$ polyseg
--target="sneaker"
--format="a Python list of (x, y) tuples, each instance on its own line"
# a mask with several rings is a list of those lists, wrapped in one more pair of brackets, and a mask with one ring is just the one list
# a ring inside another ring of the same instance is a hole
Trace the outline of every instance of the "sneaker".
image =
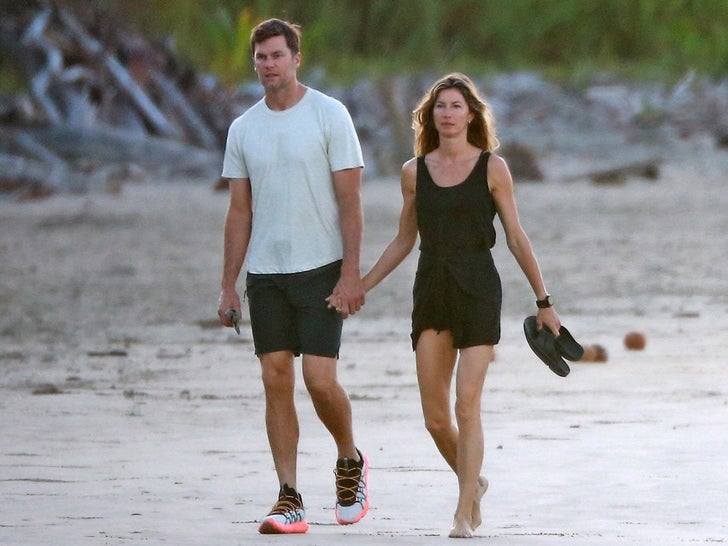
[(283, 534), (306, 533), (309, 526), (305, 519), (305, 512), (301, 495), (294, 489), (285, 484), (280, 489), (279, 496), (277, 501), (269, 513), (262, 521), (259, 527), (259, 533), (264, 534)]
[(355, 461), (349, 458), (338, 459), (334, 472), (336, 479), (337, 502), (335, 511), (337, 522), (342, 525), (354, 524), (359, 521), (365, 516), (369, 509), (368, 480), (368, 459), (357, 449), (361, 461)]

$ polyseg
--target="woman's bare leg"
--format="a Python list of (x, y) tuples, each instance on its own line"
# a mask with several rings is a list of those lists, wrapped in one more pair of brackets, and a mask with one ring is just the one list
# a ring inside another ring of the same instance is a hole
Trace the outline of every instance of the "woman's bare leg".
[(451, 418), (450, 393), (454, 367), (456, 362), (457, 352), (452, 346), (452, 338), (449, 331), (439, 333), (433, 330), (426, 330), (419, 336), (416, 354), (418, 382), (425, 426), (433, 439), (437, 448), (449, 466), (455, 471), (457, 466), (457, 452), (458, 432)]
[[(460, 492), (455, 524), (451, 536), (468, 537), (481, 522), (480, 501), (488, 486), (487, 480), (479, 474), (483, 456), (483, 438), (480, 420), (480, 400), (487, 364), (492, 359), (492, 347), (486, 346), (465, 349), (461, 354), (456, 385), (456, 393), (460, 404), (456, 403), (457, 428), (451, 420), (450, 389), (458, 351), (452, 347), (452, 338), (449, 331), (439, 332), (427, 329), (419, 338), (416, 352), (418, 381), (425, 424), (443, 458), (458, 476)], [(473, 474), (474, 468), (475, 474), (469, 487), (463, 483)], [(471, 429), (475, 430), (475, 437), (471, 438)], [(469, 503), (469, 510), (460, 507)], [(464, 440), (458, 429), (466, 434)], [(466, 468), (463, 472), (458, 472), (458, 468)], [(470, 414), (476, 412), (475, 418)]]
[(473, 518), (480, 519), (479, 503), (483, 493), (479, 474), (482, 468), (484, 445), (481, 417), (481, 402), (483, 385), (488, 366), (492, 356), (492, 346), (478, 346), (464, 349), (460, 352), (460, 357), (457, 369), (455, 413), (459, 432), (457, 447), (457, 471), (460, 495), (454, 518), (454, 525), (449, 537), (464, 538), (472, 537), (475, 527), (481, 523)]

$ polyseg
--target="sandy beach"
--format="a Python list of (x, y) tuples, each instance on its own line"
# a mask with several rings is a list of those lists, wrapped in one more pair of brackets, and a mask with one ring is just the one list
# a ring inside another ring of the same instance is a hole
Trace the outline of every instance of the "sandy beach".
[[(0, 410), (2, 414), (0, 544), (25, 545), (167, 544), (174, 545), (297, 544), (448, 544), (458, 485), (423, 427), (409, 339), (410, 289), (416, 261), (415, 253), (370, 296), (363, 311), (346, 321), (339, 374), (352, 399), (357, 443), (370, 459), (372, 509), (360, 524), (340, 528), (333, 517), (335, 447), (315, 415), (300, 380), (297, 388), (301, 432), (299, 482), (311, 527), (307, 535), (287, 537), (257, 535), (257, 523), (274, 501), (277, 485), (263, 425), (264, 399), (247, 323), (239, 336), (216, 322), (226, 192), (213, 192), (213, 181), (148, 181), (126, 184), (120, 194), (59, 195), (28, 203), (0, 202)], [(598, 185), (583, 179), (562, 180), (588, 166), (590, 157), (576, 157), (566, 165), (554, 157), (544, 157), (545, 182), (516, 184), (519, 209), (562, 320), (581, 343), (601, 343), (608, 351), (607, 363), (572, 363), (569, 377), (557, 377), (531, 353), (523, 337), (522, 320), (533, 311), (533, 294), (505, 246), (501, 225), (494, 254), (504, 283), (503, 336), (485, 382), (483, 416), (486, 448), (484, 472), (492, 484), (483, 501), (484, 522), (473, 541), (495, 545), (671, 545), (728, 543), (728, 276), (728, 195), (725, 190), (728, 154), (698, 136), (666, 152), (659, 180), (628, 179), (623, 185)], [(362, 266), (367, 269), (394, 233), (400, 206), (399, 181), (394, 178), (372, 180), (364, 178), (366, 229)], [(628, 351), (622, 343), (626, 332), (644, 332), (648, 343), (643, 351)]]

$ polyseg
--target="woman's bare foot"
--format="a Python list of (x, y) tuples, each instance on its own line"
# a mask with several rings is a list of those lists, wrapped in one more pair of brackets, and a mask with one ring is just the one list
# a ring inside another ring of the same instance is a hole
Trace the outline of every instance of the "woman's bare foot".
[(485, 477), (481, 476), (478, 479), (478, 486), (473, 504), (471, 519), (472, 523), (472, 530), (474, 530), (482, 523), (481, 508), (480, 504), (483, 496), (488, 488), (489, 482)]
[(449, 538), (472, 538), (474, 535), (473, 529), (468, 521), (461, 519), (456, 519), (453, 527), (449, 534)]

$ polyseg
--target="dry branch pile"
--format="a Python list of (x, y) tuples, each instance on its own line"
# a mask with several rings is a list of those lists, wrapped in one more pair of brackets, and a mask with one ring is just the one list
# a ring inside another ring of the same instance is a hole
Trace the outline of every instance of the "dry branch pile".
[(60, 189), (82, 190), (139, 168), (166, 177), (204, 173), (211, 175), (219, 169), (219, 156), (230, 120), (240, 113), (239, 101), (209, 77), (205, 78), (180, 64), (168, 47), (128, 31), (108, 14), (85, 2), (68, 0), (15, 2), (0, 0), (0, 52), (17, 70), (27, 87), (27, 92), (13, 97), (0, 95), (0, 192), (14, 192), (18, 197), (41, 195)]

